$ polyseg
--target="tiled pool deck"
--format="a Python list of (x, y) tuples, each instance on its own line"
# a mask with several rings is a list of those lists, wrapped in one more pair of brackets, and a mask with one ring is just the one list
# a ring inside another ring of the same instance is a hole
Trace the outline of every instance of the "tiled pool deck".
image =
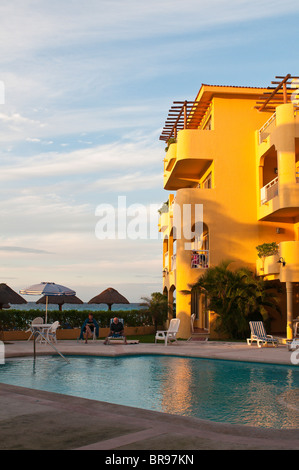
[[(57, 394), (0, 384), (1, 409), (0, 418), (0, 450), (29, 449), (66, 450), (70, 449), (118, 451), (143, 450), (251, 450), (255, 449), (292, 450), (299, 449), (299, 422), (296, 430), (277, 430), (215, 423), (194, 418), (183, 417)], [(91, 342), (87, 344), (74, 341), (59, 341), (57, 346), (64, 355), (99, 355), (110, 356), (136, 354), (164, 354), (282, 364), (291, 364), (291, 355), (286, 346), (281, 345), (277, 348), (268, 347), (260, 349), (255, 346), (249, 347), (246, 343), (200, 342), (181, 342), (177, 345), (168, 346), (151, 344), (105, 345), (100, 341)], [(19, 357), (33, 354), (33, 343), (20, 341), (4, 345), (6, 357)], [(53, 350), (47, 345), (37, 344), (37, 354), (52, 354)], [(299, 402), (285, 403), (291, 411), (299, 412)]]

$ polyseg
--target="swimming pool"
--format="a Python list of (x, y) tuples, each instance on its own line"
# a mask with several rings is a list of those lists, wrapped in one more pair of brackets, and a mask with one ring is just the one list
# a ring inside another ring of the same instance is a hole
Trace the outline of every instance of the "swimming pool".
[(110, 357), (72, 356), (69, 365), (58, 356), (50, 356), (38, 357), (36, 361), (31, 358), (8, 359), (5, 365), (0, 366), (0, 382), (15, 385), (123, 405), (221, 422), (262, 427), (285, 428), (299, 428), (299, 406), (288, 406), (288, 398), (299, 391), (299, 369), (295, 366), (276, 365), (172, 356), (140, 355), (136, 356)]

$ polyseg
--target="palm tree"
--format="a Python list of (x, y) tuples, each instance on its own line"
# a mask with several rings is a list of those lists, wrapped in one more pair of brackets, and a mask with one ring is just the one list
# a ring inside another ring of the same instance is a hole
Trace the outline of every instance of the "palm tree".
[(150, 297), (144, 297), (140, 298), (145, 301), (139, 305), (146, 307), (146, 311), (151, 317), (156, 330), (157, 331), (159, 325), (163, 324), (166, 321), (168, 312), (168, 300), (167, 296), (159, 292), (153, 292)]
[(216, 330), (224, 333), (233, 338), (244, 338), (248, 333), (248, 325), (250, 320), (259, 319), (265, 321), (268, 317), (268, 311), (266, 307), (280, 311), (277, 302), (276, 294), (277, 289), (273, 288), (273, 284), (255, 276), (248, 268), (240, 268), (234, 271), (229, 269), (230, 261), (224, 261), (220, 265), (207, 269), (205, 272), (192, 287), (192, 289), (205, 293), (209, 301), (209, 309), (213, 311), (217, 314), (216, 323)]

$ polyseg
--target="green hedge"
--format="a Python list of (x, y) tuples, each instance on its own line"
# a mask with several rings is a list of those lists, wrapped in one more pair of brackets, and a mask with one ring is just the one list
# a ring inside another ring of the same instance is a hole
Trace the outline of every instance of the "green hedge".
[[(96, 311), (92, 312), (95, 319), (99, 324), (100, 327), (108, 327), (112, 317), (117, 316), (124, 320), (125, 326), (133, 327), (153, 325), (152, 320), (145, 310), (119, 310), (117, 311)], [(36, 309), (28, 310), (27, 311), (23, 310), (12, 309), (10, 310), (4, 310), (0, 311), (0, 329), (5, 330), (27, 330), (33, 319), (37, 317), (45, 318), (45, 311)], [(88, 311), (80, 311), (73, 309), (75, 310), (67, 310), (63, 311), (55, 310), (48, 311), (48, 324), (58, 320), (62, 328), (80, 328), (85, 320), (88, 316)]]

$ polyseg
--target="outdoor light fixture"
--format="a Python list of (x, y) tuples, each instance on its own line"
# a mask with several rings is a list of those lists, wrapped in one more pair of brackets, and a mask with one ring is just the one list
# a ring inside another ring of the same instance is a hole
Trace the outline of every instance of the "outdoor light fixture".
[(280, 257), (278, 261), (279, 264), (280, 262), (283, 266), (283, 268), (286, 264), (286, 260), (285, 262), (284, 258)]

